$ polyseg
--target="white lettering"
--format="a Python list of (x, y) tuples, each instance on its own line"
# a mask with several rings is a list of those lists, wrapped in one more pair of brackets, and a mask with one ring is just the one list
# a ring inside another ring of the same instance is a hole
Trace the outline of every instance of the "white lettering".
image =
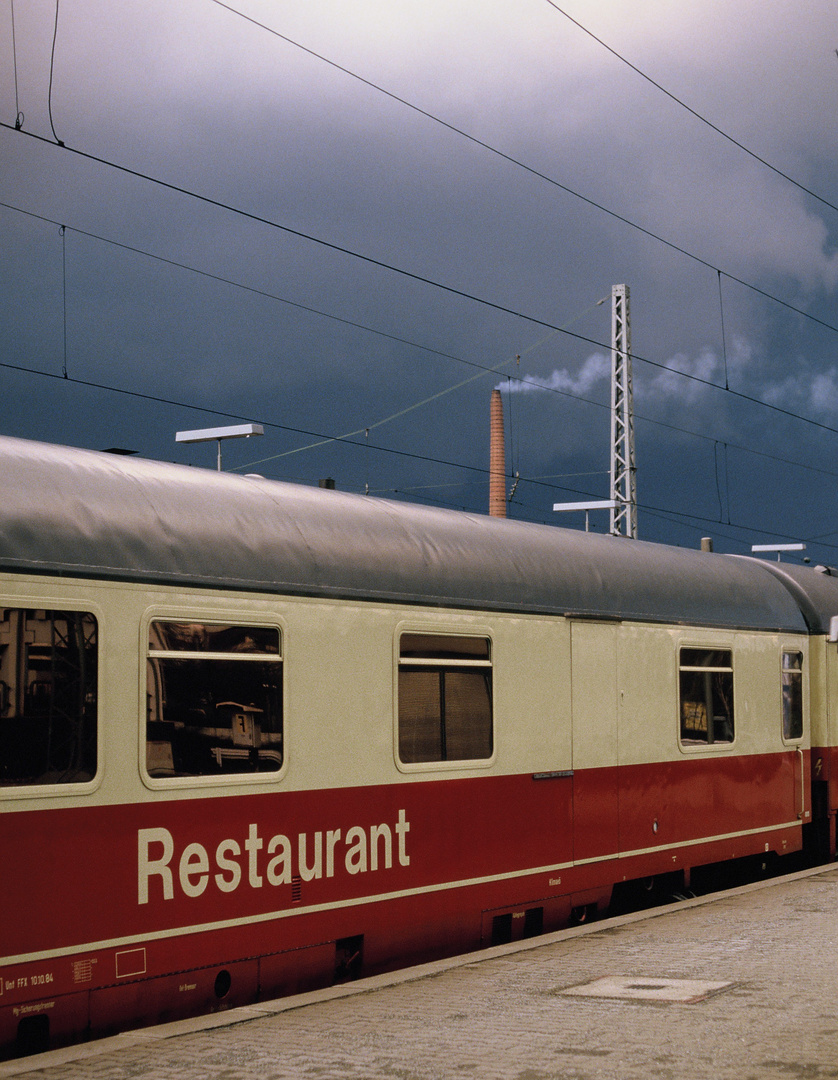
[(326, 869), (326, 877), (334, 877), (334, 849), (341, 836), (341, 830), (327, 831)]
[(263, 841), (258, 835), (257, 824), (250, 824), (248, 838), (245, 843), (245, 847), (248, 852), (249, 857), (248, 862), (248, 870), (249, 884), (253, 887), (261, 887), (263, 883), (262, 877), (258, 874), (257, 853), (263, 846)]
[[(188, 897), (196, 897), (201, 895), (207, 887), (209, 866), (207, 851), (203, 846), (197, 843), (190, 843), (184, 850), (181, 856), (179, 866), (179, 877), (182, 890)], [(193, 882), (192, 877), (197, 877), (197, 881)]]
[[(227, 856), (228, 852), (232, 855), (239, 856), (241, 852), (240, 845), (233, 839), (221, 841), (216, 850), (216, 864), (220, 873), (216, 874), (214, 879), (217, 886), (222, 892), (233, 892), (241, 882), (241, 869), (240, 864)], [(230, 877), (224, 877), (224, 871), (229, 871)]]
[[(266, 879), (271, 887), (290, 886), (296, 876), (305, 881), (334, 877), (342, 872), (353, 874), (392, 870), (394, 858), (394, 833), (399, 867), (410, 866), (410, 857), (407, 850), (407, 836), (411, 828), (404, 809), (400, 809), (395, 824), (382, 823), (368, 826), (355, 825), (344, 831), (337, 829), (296, 834), (296, 842), (282, 833), (274, 834), (266, 844), (267, 864), (260, 865), (260, 854), (266, 846), (256, 823), (249, 823), (244, 843), (233, 838), (222, 839), (214, 849), (214, 859), (203, 844), (191, 841), (181, 848), (167, 828), (138, 829), (138, 904), (147, 904), (153, 899), (173, 900), (176, 880), (183, 895), (192, 898), (201, 897), (212, 883), (221, 893), (231, 893), (239, 889), (245, 877), (245, 852), (247, 883), (252, 888), (262, 888)], [(160, 879), (158, 886), (152, 885), (155, 877)]]
[(410, 828), (410, 824), (406, 820), (404, 810), (400, 808), (398, 822), (394, 828), (398, 836), (398, 852), (399, 864), (406, 867), (410, 862), (410, 858), (406, 853), (406, 835)]
[[(163, 898), (169, 900), (174, 897), (172, 872), (168, 865), (174, 853), (174, 842), (171, 833), (164, 828), (138, 830), (138, 904), (148, 903), (149, 899), (148, 883), (151, 875), (156, 874), (162, 878), (163, 890)], [(152, 844), (161, 844), (163, 848), (162, 857), (153, 860), (149, 858), (149, 849)]]
[(292, 864), (291, 845), (289, 839), (281, 833), (272, 837), (268, 845), (268, 853), (273, 854), (279, 846), (281, 850), (279, 855), (270, 861), (267, 868), (268, 883), (274, 886), (284, 884), (290, 884), (292, 880)]
[(378, 868), (378, 839), (384, 839), (384, 850), (385, 868), (389, 869), (392, 865), (392, 833), (389, 827), (385, 823), (377, 826), (372, 826), (370, 830), (370, 870), (375, 872)]
[(298, 860), (300, 877), (306, 881), (322, 877), (322, 832), (316, 832), (314, 836), (314, 859), (312, 867), (307, 866), (307, 835), (303, 833), (298, 835)]
[(356, 826), (349, 829), (346, 834), (346, 840), (347, 846), (351, 841), (353, 845), (347, 852), (345, 859), (346, 871), (353, 875), (367, 870), (367, 839), (365, 831), (361, 827)]

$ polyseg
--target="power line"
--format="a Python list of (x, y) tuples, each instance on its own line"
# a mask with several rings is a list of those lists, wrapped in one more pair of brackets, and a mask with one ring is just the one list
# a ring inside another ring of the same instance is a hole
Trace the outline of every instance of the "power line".
[(196, 267), (102, 235), (73, 226), (62, 226), (58, 221), (0, 200), (0, 207), (19, 213), (35, 220), (69, 229), (76, 234), (131, 253), (140, 255), (157, 262), (251, 294), (259, 297), (277, 302), (297, 309), (386, 339), (398, 344), (406, 345), (439, 357), (486, 370), (491, 370), (476, 362), (376, 328), (290, 299)]
[[(439, 282), (420, 274), (280, 223), (264, 216), (237, 207), (170, 182), (99, 156), (62, 143), (57, 143), (62, 150), (86, 160), (99, 164), (202, 203), (317, 245), (339, 254), (345, 255), (376, 267), (469, 301), (555, 331), (559, 331), (602, 347), (600, 343), (569, 331), (563, 331), (548, 321), (521, 313), (502, 304), (479, 297), (464, 290)], [(53, 141), (39, 135), (21, 130), (18, 134), (49, 145), (57, 145)], [(8, 123), (0, 121), (0, 127), (13, 130)], [(838, 327), (829, 327), (837, 332)]]
[[(28, 367), (0, 360), (0, 368), (32, 376), (40, 377), (89, 389), (99, 390), (168, 406), (200, 412), (208, 415), (249, 422), (253, 420), (253, 416), (240, 414), (199, 405), (144, 392)], [(266, 427), (328, 442), (339, 442), (361, 449), (365, 448), (365, 443), (346, 436), (335, 436), (260, 418), (259, 423)], [(382, 453), (428, 463), (447, 466), (488, 475), (488, 469), (463, 463), (372, 444), (371, 448)]]
[[(0, 362), (0, 368), (90, 389), (100, 390), (169, 406), (201, 412), (210, 415), (245, 421), (251, 421), (252, 417), (188, 403), (153, 394), (117, 387), (107, 384), (25, 367), (7, 362)], [(488, 468), (433, 457), (372, 444), (371, 449), (383, 453), (426, 463), (455, 468), (476, 473), (483, 477), (488, 477)], [(697, 515), (690, 515), (640, 502), (639, 507), (646, 514), (668, 518), (685, 518), (710, 524), (718, 524), (717, 520)], [(266, 427), (309, 437), (317, 437), (335, 441), (335, 437), (265, 419), (258, 421)], [(545, 483), (544, 479), (520, 477), (521, 482), (551, 491), (566, 491), (583, 496), (591, 496), (590, 492), (561, 485)], [(730, 523), (735, 528), (762, 535), (785, 535), (751, 526)], [(365, 443), (345, 438), (338, 440), (359, 449), (365, 449)], [(822, 547), (838, 550), (838, 546), (821, 542)], [(394, 493), (411, 495), (408, 490), (393, 489)], [(542, 514), (536, 519), (543, 522), (550, 520)], [(729, 539), (738, 540), (738, 538), (727, 534)]]
[(55, 55), (57, 39), (59, 15), (59, 0), (55, 0), (55, 15), (53, 36), (50, 59), (48, 97), (48, 116), (52, 133), (56, 143), (61, 146), (65, 145), (62, 141), (58, 139), (54, 126), (52, 110), (52, 95)]
[(66, 227), (62, 224), (59, 228), (62, 244), (62, 314), (63, 336), (63, 367), (62, 372), (65, 379), (67, 378), (67, 297), (66, 252)]
[[(416, 273), (282, 224), (172, 183), (79, 149), (60, 144), (62, 150), (163, 188), (310, 242), (331, 250), (477, 304), (565, 335), (602, 349), (610, 350), (610, 345), (595, 339), (555, 325), (547, 320), (528, 314)], [(735, 397), (832, 433), (838, 433), (838, 429), (795, 413), (736, 390), (728, 389), (723, 391)], [(837, 333), (838, 328), (796, 308), (792, 305), (731, 275), (725, 274), (728, 278)], [(725, 389), (710, 380), (669, 367), (633, 352), (634, 359), (714, 389)], [(54, 145), (49, 139), (21, 130), (19, 134), (49, 145)], [(10, 124), (0, 121), (0, 127), (11, 130)]]
[(832, 210), (838, 211), (838, 206), (808, 188), (757, 154), (692, 108), (609, 45), (552, 0), (546, 0), (546, 3), (660, 92), (706, 126), (773, 173)]
[[(663, 428), (682, 435), (712, 443), (723, 441), (728, 448), (763, 458), (767, 460), (827, 476), (838, 478), (838, 471), (827, 469), (823, 467), (786, 458), (732, 442), (728, 439), (720, 440), (717, 436), (698, 431), (635, 412), (635, 421)], [(610, 410), (610, 404), (552, 386), (535, 383), (536, 389), (569, 398), (578, 402), (590, 405), (605, 411)], [(730, 393), (729, 388), (713, 383), (716, 389)], [(665, 370), (680, 374), (676, 369), (668, 368)], [(633, 354), (634, 359), (643, 359)], [(526, 383), (528, 380), (519, 380)]]
[[(513, 315), (546, 327), (550, 327), (555, 332), (564, 332), (562, 328), (552, 326), (552, 324), (546, 322), (523, 314), (512, 309), (504, 307), (474, 296), (456, 289), (452, 289), (439, 283), (404, 270), (400, 268), (391, 266), (378, 260), (372, 259), (368, 257), (352, 251), (350, 249), (342, 248), (338, 246), (314, 237), (309, 236), (273, 222), (260, 218), (255, 215), (246, 214), (246, 212), (235, 209), (237, 208), (225, 206), (225, 204), (219, 203), (214, 200), (207, 199), (194, 192), (190, 192), (186, 189), (178, 187), (145, 175), (134, 170), (127, 169), (112, 162), (106, 161), (105, 159), (97, 158), (94, 155), (86, 154), (82, 151), (70, 149), (74, 152), (90, 159), (123, 171), (128, 172), (136, 176), (154, 183), (160, 184), (171, 189), (191, 196), (224, 208), (230, 210), (235, 213), (239, 213), (258, 221), (263, 221), (292, 234), (316, 243), (322, 244), (336, 251), (342, 252), (364, 260), (386, 269), (396, 272), (433, 286), (440, 288), (469, 300), (489, 306)], [(726, 276), (744, 286), (750, 288), (768, 298), (796, 312), (804, 317), (809, 318), (832, 330), (838, 329), (827, 323), (825, 323), (806, 312), (801, 311), (798, 309), (776, 297), (772, 297), (771, 294), (765, 292), (745, 282), (726, 273), (725, 276)], [(810, 423), (829, 431), (835, 431), (836, 429), (831, 428), (823, 424), (819, 424), (815, 421), (811, 421), (807, 418), (787, 410), (780, 409), (765, 402), (762, 402), (755, 398), (739, 393), (733, 392), (735, 396), (764, 406), (765, 407), (773, 408), (777, 411), (783, 413), (787, 416), (801, 420), (806, 423)], [(682, 376), (715, 388), (720, 388), (714, 383), (703, 379), (680, 372), (676, 372), (677, 374), (681, 374)], [(593, 339), (584, 337), (583, 335), (571, 334), (571, 336), (575, 337), (581, 340), (586, 341), (599, 347), (606, 347), (604, 344)], [(667, 245), (673, 247), (689, 257), (693, 258), (707, 266), (711, 265), (688, 252), (674, 245)], [(642, 357), (637, 357), (638, 360), (645, 362), (663, 369), (671, 371), (672, 369), (666, 367), (666, 365), (660, 364)], [(65, 321), (65, 357), (64, 376), (66, 379), (66, 318)], [(52, 131), (58, 145), (63, 146), (65, 145), (58, 139), (53, 125)], [(627, 219), (619, 218), (635, 228), (641, 228), (635, 225)], [(51, 63), (50, 78), (50, 99), (51, 97), (52, 71), (52, 65)], [(57, 32), (58, 10), (58, 5), (56, 2), (56, 30)], [(500, 153), (487, 145), (482, 143), (479, 145), (485, 145), (487, 149)], [(655, 238), (666, 244), (668, 244), (668, 242), (656, 236)], [(55, 42), (55, 37), (53, 40), (53, 58), (54, 60)], [(722, 271), (714, 267), (721, 278)], [(607, 213), (611, 213), (606, 209), (608, 208), (598, 207)], [(459, 130), (449, 125), (445, 125), (455, 131)], [(50, 110), (50, 121), (52, 127), (52, 122), (51, 107)], [(433, 117), (428, 113), (423, 113), (433, 119), (438, 119)], [(508, 158), (509, 161), (515, 162), (516, 159)], [(472, 137), (462, 133), (467, 139)], [(528, 168), (520, 163), (515, 163), (520, 165), (524, 168)], [(288, 302), (280, 298), (276, 298), (284, 302)], [(233, 11), (234, 9), (228, 7), (228, 10)], [(371, 332), (377, 333), (379, 331), (372, 330)], [(221, 4), (222, 7), (227, 7), (227, 5)], [(469, 361), (463, 360), (462, 362), (469, 363)], [(654, 237), (654, 234), (649, 233), (649, 235)], [(578, 193), (572, 192), (570, 193), (575, 195)], [(214, 2), (219, 2), (219, 0), (214, 0)], [(444, 123), (442, 120), (437, 122)], [(582, 195), (577, 197), (584, 198)], [(474, 141), (479, 142), (479, 140), (471, 140)], [(399, 341), (404, 339), (395, 339)], [(407, 455), (411, 457), (416, 455)], [(448, 463), (452, 465), (457, 463)], [(410, 103), (404, 102), (405, 105)], [(416, 110), (422, 112), (424, 110)], [(500, 155), (505, 157), (508, 155)], [(571, 189), (563, 189), (568, 191)], [(165, 262), (169, 260), (161, 260)], [(209, 277), (213, 275), (205, 275)], [(473, 365), (478, 367), (481, 365)], [(487, 370), (491, 371), (491, 369), (483, 369)], [(567, 395), (572, 397), (575, 395)], [(414, 108), (414, 105), (409, 107)], [(456, 359), (463, 359), (461, 358), (453, 358)], [(281, 425), (273, 425), (276, 426), (283, 426)], [(683, 429), (675, 429), (678, 430), (685, 430)], [(281, 37), (283, 35), (276, 35)], [(556, 185), (560, 187), (563, 185)], [(591, 204), (595, 206), (598, 204)], [(618, 217), (620, 215), (613, 215)], [(196, 272), (201, 273), (201, 271), (197, 271)], [(326, 317), (332, 317), (327, 315), (326, 315)], [(649, 421), (654, 423), (656, 421)], [(3, 126), (9, 127), (4, 124)], [(236, 13), (240, 15), (242, 13)], [(368, 84), (373, 86), (374, 84)], [(241, 16), (246, 18), (246, 16)]]
[(20, 109), (19, 96), (17, 57), (16, 40), (15, 23), (14, 0), (10, 0), (11, 12), (12, 47), (15, 96), (15, 128), (19, 131), (24, 121), (24, 115)]
[[(123, 388), (104, 383), (32, 368), (0, 361), (0, 368), (84, 388), (103, 391), (173, 407), (190, 410), (234, 420), (253, 421), (253, 416), (224, 411), (205, 406), (200, 406), (156, 394)], [(370, 448), (379, 452), (422, 462), (465, 470), (487, 477), (490, 472), (487, 468), (378, 445), (370, 443)], [(324, 439), (328, 441), (339, 441), (359, 449), (366, 449), (366, 443), (345, 437), (337, 437), (261, 418), (258, 422), (266, 427), (299, 435)], [(546, 478), (522, 477), (522, 481), (549, 490), (564, 490), (586, 495), (591, 493), (561, 485), (545, 483)]]
[[(276, 295), (147, 251), (85, 230), (70, 228), (77, 234), (153, 260), (265, 298), (270, 299), (375, 335), (478, 369), (477, 375), (433, 394), (383, 419), (342, 436), (330, 437), (320, 442), (239, 467), (245, 468), (362, 433), (390, 422), (487, 374), (497, 374), (501, 368), (542, 346), (559, 331), (554, 331), (517, 354), (490, 367), (454, 354), (444, 352), (342, 317)], [(62, 239), (64, 350), (64, 373), (66, 378), (67, 339), (66, 334), (67, 317), (66, 304), (66, 261), (65, 242), (66, 226), (60, 224), (59, 228)], [(57, 221), (0, 201), (0, 206), (46, 223), (58, 225)], [(561, 330), (565, 330), (602, 304), (602, 299), (565, 323)]]
[[(553, 336), (555, 332), (538, 342), (532, 344), (522, 353), (504, 359), (492, 367), (474, 364), (481, 369), (477, 374), (434, 393), (375, 422), (347, 433), (343, 436), (322, 440), (312, 444), (278, 454), (237, 467), (239, 469), (249, 468), (322, 446), (329, 442), (344, 439), (363, 434), (368, 441), (370, 431), (400, 418), (489, 374), (498, 374), (502, 368), (514, 362), (520, 361), (520, 357), (538, 348)], [(571, 320), (571, 324), (594, 309), (601, 302), (597, 303)]]
[(219, 0), (210, 1), (266, 32), (392, 100), (535, 177), (566, 193), (676, 252), (746, 288), (826, 328), (838, 332), (838, 327), (819, 319), (772, 294), (722, 269), (705, 259), (575, 190), (446, 120), (377, 84), (267, 25)]
[[(133, 246), (84, 230), (68, 227), (73, 231), (90, 239), (141, 255), (151, 259), (278, 302), (300, 308), (310, 313), (345, 324), (480, 369), (481, 374), (494, 374), (501, 365), (490, 367), (383, 332), (367, 325), (347, 320), (324, 311), (294, 302), (287, 299), (155, 254)], [(832, 477), (838, 476), (836, 472), (817, 466), (785, 458), (738, 444), (726, 441), (726, 445), (730, 448), (782, 464)], [(718, 441), (714, 436), (637, 413), (635, 421), (654, 425), (695, 438), (714, 443)], [(92, 384), (103, 390), (126, 394), (136, 393), (140, 397), (186, 408), (206, 411), (214, 415), (225, 415), (229, 414), (181, 402), (172, 402), (154, 396), (98, 384)], [(539, 388), (554, 394), (603, 409), (609, 409), (607, 404), (566, 390), (538, 384)], [(54, 220), (0, 201), (0, 206), (50, 224), (59, 225)], [(317, 436), (324, 441), (347, 441), (347, 436)], [(300, 429), (289, 428), (285, 429), (305, 435), (315, 434)], [(66, 309), (64, 316), (65, 334), (65, 358), (64, 371), (66, 371)], [(543, 341), (531, 347), (529, 351), (543, 343)], [(31, 369), (18, 368), (23, 373)], [(237, 417), (243, 420), (251, 419), (247, 417)], [(378, 426), (387, 421), (381, 421), (374, 426)], [(66, 295), (66, 279), (63, 287)], [(285, 453), (294, 453), (299, 451), (292, 450)], [(47, 374), (31, 371), (32, 374)], [(282, 458), (287, 454), (275, 455)], [(356, 434), (366, 429), (358, 429)], [(709, 384), (719, 389), (715, 384)]]
[[(62, 241), (67, 228), (79, 235), (153, 260), (244, 291), (359, 329), (417, 349), (479, 369), (481, 374), (494, 374), (507, 360), (492, 368), (456, 355), (435, 349), (377, 329), (368, 325), (345, 319), (341, 317), (238, 282), (153, 253), (146, 250), (71, 226), (63, 226), (53, 219), (20, 208), (8, 203), (0, 202), (0, 206), (42, 222), (57, 225), (62, 232)], [(781, 463), (831, 476), (838, 474), (824, 469), (761, 452), (748, 447), (727, 442), (731, 448)], [(681, 434), (712, 442), (717, 441), (715, 436), (699, 432), (637, 413), (636, 420), (671, 430)], [(537, 383), (537, 388), (579, 402), (589, 404), (602, 409), (609, 409), (608, 404), (562, 389)], [(562, 328), (557, 328), (546, 338), (524, 350), (523, 355), (542, 345), (555, 333), (567, 331), (568, 326), (582, 316), (578, 316)], [(659, 364), (663, 369), (689, 379), (696, 377)], [(731, 393), (730, 389), (705, 380), (699, 380), (711, 387)], [(327, 442), (348, 438), (346, 436), (317, 436)], [(100, 384), (99, 388), (121, 393), (132, 393)], [(64, 370), (66, 371), (66, 306), (64, 312), (65, 354)], [(181, 407), (199, 409), (203, 407), (177, 402)], [(589, 339), (583, 339), (602, 348), (606, 348), (605, 344)], [(655, 365), (657, 363), (636, 355), (636, 359)], [(788, 413), (791, 417), (809, 422), (798, 414)], [(214, 410), (204, 410), (216, 415), (228, 415)], [(759, 399), (749, 398), (754, 403), (764, 405)], [(138, 395), (156, 400), (152, 395)], [(351, 434), (357, 434), (367, 429), (359, 429)], [(64, 294), (66, 297), (66, 276), (64, 282)], [(374, 426), (379, 426), (387, 420), (377, 422)], [(300, 431), (299, 433), (308, 435), (313, 433)], [(529, 380), (519, 380), (527, 385)], [(245, 421), (249, 417), (239, 417)], [(20, 368), (24, 372), (30, 369)], [(837, 431), (828, 427), (828, 431)], [(298, 429), (288, 428), (293, 431)]]
[[(706, 527), (713, 526), (715, 534), (737, 543), (744, 543), (740, 535), (725, 531), (725, 527), (736, 530), (749, 536), (757, 535), (794, 541), (802, 539), (798, 534), (789, 534), (729, 520), (723, 521), (721, 517), (714, 518), (703, 515), (672, 510), (649, 503), (640, 502), (637, 507), (644, 513), (644, 520), (649, 517), (661, 519), (670, 522), (674, 521), (683, 527), (703, 531)], [(838, 550), (838, 544), (827, 543), (820, 537), (803, 538), (813, 542), (817, 541), (821, 547), (832, 550)], [(586, 497), (596, 497), (593, 493), (562, 486), (559, 490)], [(536, 519), (528, 518), (546, 523), (553, 523), (555, 519), (546, 517), (542, 512)], [(532, 482), (521, 476), (521, 482)], [(833, 535), (833, 533), (826, 533), (821, 536)]]

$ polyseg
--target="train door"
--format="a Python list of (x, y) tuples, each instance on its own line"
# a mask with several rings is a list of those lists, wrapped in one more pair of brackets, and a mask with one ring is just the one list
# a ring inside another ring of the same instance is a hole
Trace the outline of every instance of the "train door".
[(619, 625), (597, 621), (572, 621), (571, 628), (572, 758), (573, 778), (574, 861), (579, 861), (617, 855), (618, 850), (618, 786), (617, 782), (618, 712), (617, 663)]
[(782, 739), (792, 756), (792, 802), (790, 818), (796, 817), (803, 823), (812, 819), (807, 794), (808, 777), (806, 766), (809, 762), (810, 756), (804, 748), (805, 721), (804, 690), (804, 654), (796, 648), (782, 648), (781, 655), (782, 706)]
[(836, 721), (836, 704), (838, 700), (838, 650), (833, 639), (811, 638), (809, 655), (810, 665), (811, 765), (812, 789), (812, 813), (816, 823), (818, 852), (826, 858), (835, 858), (838, 845), (836, 838), (836, 817), (838, 813), (838, 725)]

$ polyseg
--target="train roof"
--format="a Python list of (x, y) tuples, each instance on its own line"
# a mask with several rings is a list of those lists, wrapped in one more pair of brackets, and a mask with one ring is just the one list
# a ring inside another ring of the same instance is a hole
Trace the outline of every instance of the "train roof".
[[(547, 526), (434, 508), (292, 484), (0, 437), (0, 567), (4, 570), (375, 601), (709, 626), (806, 632), (812, 624), (800, 608), (807, 587), (794, 577), (795, 593), (768, 563)], [(813, 610), (829, 611), (829, 595), (812, 586)]]
[(830, 633), (830, 620), (838, 615), (838, 569), (826, 566), (811, 567), (784, 563), (767, 563), (765, 567), (785, 585), (796, 599), (811, 633), (826, 634)]

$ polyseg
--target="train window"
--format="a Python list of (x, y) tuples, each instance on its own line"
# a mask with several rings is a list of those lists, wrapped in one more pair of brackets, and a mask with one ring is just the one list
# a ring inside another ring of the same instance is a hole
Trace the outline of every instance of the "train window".
[(155, 620), (149, 626), (147, 676), (146, 769), (152, 778), (207, 776), (279, 771), (283, 762), (282, 663), (280, 632), (275, 627)]
[(97, 622), (93, 614), (79, 611), (3, 608), (0, 624), (0, 786), (49, 785), (89, 782), (97, 772), (97, 687), (98, 683)]
[(682, 743), (715, 744), (732, 742), (734, 737), (733, 682), (732, 651), (725, 649), (681, 648), (680, 653), (680, 735)]
[(802, 692), (803, 656), (802, 652), (783, 652), (782, 659), (783, 736), (787, 740), (793, 740), (801, 738), (803, 734), (803, 696)]
[(398, 728), (399, 758), (404, 763), (413, 763), (486, 759), (493, 753), (492, 706), (492, 665), (489, 639), (482, 637), (406, 633), (401, 636), (398, 685)]

